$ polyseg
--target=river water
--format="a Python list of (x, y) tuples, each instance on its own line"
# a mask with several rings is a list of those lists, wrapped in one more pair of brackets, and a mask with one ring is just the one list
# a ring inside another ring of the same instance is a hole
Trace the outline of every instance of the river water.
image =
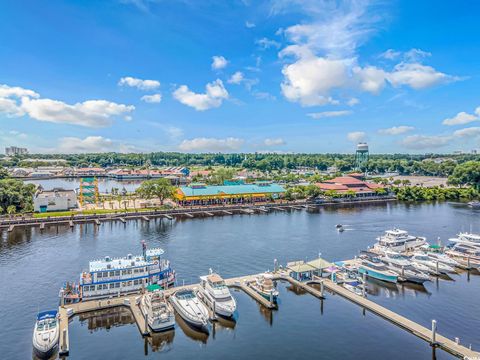
[[(480, 230), (479, 213), (461, 204), (444, 203), (411, 205), (397, 203), (389, 204), (322, 209), (315, 213), (299, 211), (180, 220), (130, 221), (125, 225), (118, 223), (78, 225), (72, 230), (65, 227), (49, 227), (41, 233), (39, 229), (17, 229), (11, 233), (3, 232), (0, 242), (0, 322), (3, 326), (0, 342), (0, 353), (4, 359), (23, 359), (32, 357), (31, 335), (37, 310), (55, 308), (58, 303), (58, 290), (65, 280), (77, 280), (79, 273), (87, 268), (89, 260), (109, 256), (124, 256), (128, 253), (140, 253), (142, 238), (151, 247), (163, 247), (177, 273), (178, 282), (192, 283), (212, 267), (225, 277), (239, 276), (272, 269), (274, 258), (284, 265), (287, 261), (315, 258), (319, 254), (332, 261), (349, 259), (368, 246), (386, 229), (397, 226), (435, 242), (439, 236), (444, 242), (461, 230)], [(416, 337), (332, 293), (323, 301), (292, 288), (290, 284), (279, 283), (280, 299), (279, 309), (273, 312), (263, 309), (247, 295), (238, 291), (233, 292), (238, 304), (237, 322), (220, 322), (208, 337), (202, 336), (179, 324), (174, 332), (155, 336), (147, 340), (142, 339), (128, 310), (118, 309), (75, 317), (70, 324), (70, 359), (169, 358), (175, 359), (254, 358), (294, 358), (313, 357), (327, 359), (424, 359), (428, 358), (449, 359), (450, 355), (440, 350), (433, 352), (429, 345)], [(369, 298), (427, 327), (436, 319), (439, 333), (451, 338), (459, 337), (461, 343), (480, 351), (480, 305), (480, 274), (464, 272), (449, 278), (427, 283), (425, 287), (410, 285), (391, 285), (369, 282)], [(334, 227), (339, 223), (347, 225), (348, 231), (339, 234)]]

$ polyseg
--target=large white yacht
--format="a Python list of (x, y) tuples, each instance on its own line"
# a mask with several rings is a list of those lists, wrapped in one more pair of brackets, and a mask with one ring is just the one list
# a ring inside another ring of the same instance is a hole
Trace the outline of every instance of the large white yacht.
[(480, 234), (468, 233), (464, 233), (460, 232), (455, 238), (450, 238), (449, 241), (456, 243), (460, 243), (467, 244), (476, 245), (480, 246)]
[(409, 259), (414, 263), (415, 263), (429, 267), (429, 272), (434, 275), (446, 274), (451, 273), (455, 273), (455, 268), (439, 261), (435, 261), (426, 254), (422, 253), (414, 253)]
[(385, 234), (377, 238), (377, 242), (374, 246), (374, 250), (378, 252), (383, 254), (387, 251), (392, 251), (401, 253), (411, 251), (425, 244), (426, 244), (426, 238), (409, 235), (407, 231), (394, 228), (394, 229), (385, 231)]
[(140, 305), (141, 310), (144, 316), (148, 314), (148, 324), (151, 329), (156, 332), (165, 331), (174, 328), (175, 324), (175, 317), (174, 310), (169, 302), (166, 300), (164, 292), (161, 289), (146, 293), (142, 298)]
[(42, 357), (50, 357), (55, 351), (58, 345), (59, 335), (59, 327), (56, 309), (51, 311), (45, 311), (38, 313), (37, 318), (34, 329), (33, 336), (33, 340), (32, 340), (34, 349), (37, 354)]
[(208, 310), (204, 304), (200, 301), (196, 295), (195, 291), (190, 289), (183, 290), (179, 290), (169, 297), (171, 303), (181, 318), (185, 320), (185, 322), (198, 329), (203, 331), (208, 332), (208, 319), (209, 317)]
[(233, 316), (236, 309), (236, 303), (224, 281), (218, 274), (210, 272), (209, 275), (200, 277), (200, 286), (198, 293), (199, 298), (214, 312), (219, 315), (228, 318)]
[(401, 279), (404, 281), (412, 282), (422, 284), (426, 281), (429, 281), (430, 279), (429, 275), (415, 268), (412, 264), (410, 260), (400, 254), (393, 252), (389, 251), (384, 254), (385, 255), (380, 257), (380, 260), (386, 264), (389, 269), (399, 275), (399, 279)]
[(445, 254), (458, 262), (460, 266), (467, 269), (471, 269), (475, 268), (480, 269), (480, 246), (464, 243), (457, 243), (452, 247), (445, 250)]

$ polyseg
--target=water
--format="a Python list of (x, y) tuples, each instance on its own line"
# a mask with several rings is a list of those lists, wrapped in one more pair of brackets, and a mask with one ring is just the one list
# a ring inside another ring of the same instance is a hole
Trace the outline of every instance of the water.
[[(99, 227), (91, 225), (76, 226), (73, 231), (65, 227), (50, 227), (41, 234), (39, 229), (16, 230), (9, 234), (4, 231), (0, 245), (0, 322), (6, 329), (0, 339), (0, 353), (7, 359), (23, 359), (31, 356), (31, 338), (35, 315), (38, 309), (56, 308), (59, 288), (65, 280), (76, 280), (80, 271), (86, 269), (89, 260), (106, 256), (123, 256), (129, 253), (141, 253), (140, 242), (144, 238), (150, 247), (161, 246), (177, 271), (179, 282), (194, 282), (211, 267), (227, 277), (244, 275), (271, 269), (275, 258), (284, 265), (287, 261), (316, 257), (320, 252), (325, 259), (338, 260), (350, 258), (373, 243), (376, 236), (392, 226), (399, 226), (414, 234), (427, 236), (430, 241), (440, 238), (444, 241), (461, 230), (479, 230), (478, 213), (462, 205), (444, 203), (418, 205), (390, 204), (359, 207), (322, 209), (318, 214), (302, 211), (272, 213), (267, 215), (244, 215), (170, 221), (165, 219), (147, 222), (106, 223)], [(70, 359), (155, 358), (159, 356), (178, 359), (194, 357), (204, 359), (225, 357), (242, 359), (263, 357), (284, 358), (313, 356), (328, 359), (388, 358), (399, 359), (452, 358), (440, 349), (433, 354), (427, 343), (338, 296), (330, 295), (323, 302), (307, 294), (300, 294), (288, 284), (279, 283), (280, 303), (278, 312), (265, 310), (244, 293), (235, 291), (234, 295), (238, 301), (238, 317), (236, 323), (220, 323), (207, 339), (179, 325), (174, 333), (159, 335), (145, 341), (127, 311), (118, 309), (74, 318), (70, 325)], [(411, 285), (388, 285), (369, 282), (369, 298), (427, 327), (436, 318), (440, 334), (453, 338), (460, 337), (462, 343), (480, 350), (478, 298), (480, 294), (480, 275), (464, 273), (421, 286)], [(337, 223), (346, 224), (349, 230), (339, 234), (334, 227)]]
[[(80, 178), (55, 178), (53, 179), (43, 179), (25, 180), (24, 183), (32, 183), (37, 185), (41, 185), (44, 189), (49, 190), (56, 188), (62, 188), (68, 190), (74, 190), (80, 187)], [(124, 188), (129, 192), (131, 192), (138, 188), (143, 181), (144, 180), (119, 180), (107, 178), (98, 178), (98, 185), (100, 194), (106, 192), (111, 193), (112, 188), (117, 188), (120, 192)]]

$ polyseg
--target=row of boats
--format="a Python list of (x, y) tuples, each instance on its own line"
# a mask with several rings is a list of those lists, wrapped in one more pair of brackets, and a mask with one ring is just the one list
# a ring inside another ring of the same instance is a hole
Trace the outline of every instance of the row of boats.
[(421, 237), (409, 235), (407, 231), (398, 229), (393, 229), (385, 232), (385, 234), (379, 237), (373, 247), (361, 252), (354, 260), (336, 263), (341, 273), (339, 274), (345, 287), (350, 290), (359, 293), (363, 285), (362, 280), (363, 276), (391, 283), (406, 282), (421, 284), (431, 280), (431, 276), (455, 274), (458, 269), (480, 269), (480, 235), (469, 233), (460, 233), (457, 237), (450, 239), (450, 244), (446, 246), (428, 244), (425, 237)]

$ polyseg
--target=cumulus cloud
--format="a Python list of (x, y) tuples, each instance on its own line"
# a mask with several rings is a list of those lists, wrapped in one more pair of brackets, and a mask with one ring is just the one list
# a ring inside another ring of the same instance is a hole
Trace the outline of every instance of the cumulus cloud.
[(245, 27), (249, 28), (253, 28), (256, 27), (256, 24), (252, 22), (246, 21), (245, 23)]
[(123, 86), (134, 87), (140, 90), (152, 90), (156, 89), (160, 87), (160, 82), (156, 80), (147, 80), (126, 76), (128, 77), (123, 77), (119, 80), (118, 84), (119, 86)]
[(149, 103), (160, 103), (162, 99), (162, 95), (160, 93), (156, 93), (158, 94), (146, 95), (142, 96), (141, 99), (143, 101)]
[(103, 152), (112, 151), (113, 141), (107, 138), (100, 136), (89, 136), (83, 139), (76, 137), (65, 137), (60, 139), (57, 151), (61, 153), (96, 153)]
[(306, 115), (314, 119), (328, 118), (331, 117), (339, 117), (349, 115), (353, 113), (352, 111), (348, 110), (342, 110), (338, 111), (328, 111), (312, 113), (309, 113)]
[(276, 48), (280, 48), (281, 44), (278, 42), (274, 40), (264, 37), (260, 39), (257, 39), (255, 42), (259, 47), (263, 49)]
[(439, 148), (448, 145), (452, 140), (452, 136), (446, 136), (438, 135), (434, 136), (418, 135), (412, 135), (404, 138), (401, 142), (403, 146), (410, 149), (421, 150)]
[(360, 142), (365, 140), (366, 138), (366, 134), (365, 132), (357, 131), (355, 132), (349, 132), (347, 135), (347, 139), (353, 142)]
[(238, 71), (237, 71), (228, 79), (228, 83), (236, 84), (240, 84), (244, 79), (244, 75), (242, 72)]
[(377, 94), (384, 88), (386, 81), (387, 77), (387, 73), (385, 71), (374, 66), (368, 66), (363, 68), (356, 66), (358, 67), (353, 68), (353, 72), (356, 76), (359, 83), (361, 89), (370, 93)]
[(182, 85), (173, 92), (174, 98), (183, 104), (194, 108), (198, 111), (202, 111), (217, 107), (221, 105), (224, 99), (227, 99), (229, 95), (223, 84), (223, 82), (219, 79), (207, 84), (205, 93), (196, 93), (190, 90), (187, 85)]
[(394, 127), (384, 129), (380, 129), (379, 132), (380, 134), (389, 135), (397, 135), (401, 134), (414, 130), (414, 127), (410, 126), (392, 126)]
[(458, 125), (462, 125), (470, 123), (479, 119), (480, 112), (480, 108), (476, 108), (476, 113), (477, 115), (470, 114), (465, 112), (461, 112), (457, 113), (454, 117), (443, 120), (442, 124), (445, 125), (451, 126)]
[(354, 106), (360, 103), (360, 100), (354, 97), (352, 98), (347, 101), (347, 105), (350, 106)]
[(217, 70), (225, 68), (227, 66), (228, 62), (226, 58), (222, 56), (213, 56), (212, 59), (212, 63), (211, 65), (212, 69)]
[(400, 51), (396, 51), (393, 49), (389, 49), (379, 55), (380, 58), (391, 60), (398, 58), (402, 53)]
[(421, 63), (405, 63), (403, 62), (396, 65), (393, 71), (389, 73), (386, 77), (391, 84), (396, 87), (403, 85), (407, 85), (415, 89), (420, 89), (433, 86), (439, 84), (458, 80), (458, 77), (451, 76), (435, 70), (433, 67), (420, 64)]
[(179, 146), (179, 149), (186, 152), (191, 151), (209, 151), (214, 152), (235, 151), (239, 150), (245, 141), (239, 138), (230, 137), (223, 139), (213, 138), (209, 138), (201, 137), (187, 140), (183, 140)]
[(280, 138), (268, 138), (264, 140), (263, 144), (266, 146), (278, 146), (285, 145), (286, 143), (284, 139)]
[(468, 127), (470, 128), (459, 129), (461, 130), (457, 130), (452, 134), (456, 137), (465, 138), (473, 137), (476, 137), (480, 135), (480, 127)]
[(0, 85), (0, 113), (4, 113), (9, 117), (17, 117), (26, 115), (35, 120), (49, 122), (71, 124), (90, 127), (103, 127), (111, 124), (114, 117), (122, 117), (126, 120), (129, 120), (128, 114), (132, 112), (135, 108), (134, 106), (121, 104), (105, 100), (89, 100), (73, 104), (68, 104), (62, 101), (45, 98), (41, 98), (40, 95), (32, 90), (25, 89), (18, 87), (10, 87), (6, 85)]

